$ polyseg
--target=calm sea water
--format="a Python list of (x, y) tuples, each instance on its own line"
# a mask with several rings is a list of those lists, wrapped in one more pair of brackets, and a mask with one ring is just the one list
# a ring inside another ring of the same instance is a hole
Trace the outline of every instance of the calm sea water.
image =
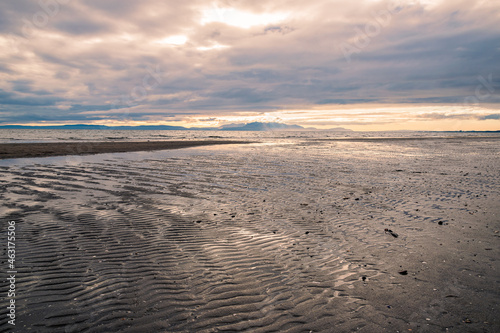
[(492, 133), (427, 132), (402, 131), (370, 132), (334, 131), (269, 131), (265, 132), (245, 131), (178, 131), (164, 130), (160, 131), (150, 130), (60, 130), (38, 129), (0, 129), (0, 143), (43, 142), (69, 142), (92, 141), (160, 141), (164, 140), (223, 139), (275, 139), (280, 140), (312, 138), (337, 138), (347, 137), (351, 138), (366, 137), (418, 137), (441, 136), (473, 136), (496, 135)]

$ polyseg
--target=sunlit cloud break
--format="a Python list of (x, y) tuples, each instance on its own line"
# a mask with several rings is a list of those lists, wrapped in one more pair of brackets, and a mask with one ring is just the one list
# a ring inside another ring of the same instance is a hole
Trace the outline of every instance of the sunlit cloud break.
[(0, 70), (3, 78), (0, 82), (0, 124), (7, 124), (165, 124), (188, 126), (218, 126), (234, 122), (275, 121), (323, 129), (340, 126), (357, 130), (414, 129), (451, 130), (499, 130), (500, 96), (500, 26), (500, 3), (495, 1), (399, 0), (330, 1), (305, 3), (301, 1), (130, 1), (73, 1), (51, 0), (39, 2), (21, 0), (0, 2)]

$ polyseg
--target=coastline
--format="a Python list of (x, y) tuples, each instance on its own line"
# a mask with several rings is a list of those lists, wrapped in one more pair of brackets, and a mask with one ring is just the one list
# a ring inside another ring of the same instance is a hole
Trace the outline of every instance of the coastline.
[(249, 141), (243, 141), (231, 140), (221, 141), (211, 140), (207, 141), (197, 140), (195, 141), (156, 141), (134, 142), (65, 142), (43, 143), (4, 143), (0, 144), (0, 159), (24, 158), (75, 155), (87, 155), (105, 153), (111, 153), (160, 150), (176, 149), (210, 145), (233, 144), (241, 144), (252, 143)]

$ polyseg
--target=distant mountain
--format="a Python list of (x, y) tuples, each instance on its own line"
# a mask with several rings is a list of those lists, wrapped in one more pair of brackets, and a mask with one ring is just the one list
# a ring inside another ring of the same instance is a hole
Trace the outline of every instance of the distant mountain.
[(180, 126), (157, 125), (156, 125), (143, 125), (139, 126), (119, 126), (109, 127), (106, 129), (119, 130), (189, 130), (191, 129)]
[(218, 128), (220, 130), (222, 129), (227, 130), (231, 128), (243, 127), (243, 126), (247, 124), (248, 123), (232, 123), (230, 124), (224, 125)]
[[(0, 125), (0, 129), (45, 129), (80, 130), (182, 130), (225, 131), (259, 131), (282, 130), (300, 130), (305, 131), (309, 130), (324, 131), (340, 131), (353, 132), (353, 130), (340, 127), (325, 129), (305, 128), (298, 125), (289, 125), (281, 123), (271, 122), (268, 123), (256, 122), (251, 123), (231, 124), (225, 125), (219, 128), (201, 128), (203, 127), (188, 128), (180, 126), (158, 125), (124, 126), (116, 126), (94, 125), (83, 124), (65, 125), (43, 126), (8, 125)], [(461, 133), (498, 133), (500, 130), (494, 131), (435, 131), (438, 132)]]
[(324, 131), (342, 131), (353, 132), (353, 130), (348, 129), (340, 127), (338, 127), (334, 128), (327, 129)]
[(41, 126), (6, 125), (0, 126), (0, 129), (50, 129), (73, 130), (196, 130), (215, 131), (219, 130), (228, 131), (258, 131), (281, 130), (306, 130), (302, 126), (271, 122), (268, 123), (256, 122), (244, 124), (234, 124), (226, 125), (220, 128), (188, 128), (180, 126), (156, 125), (126, 126), (116, 126), (94, 125), (79, 124), (71, 125)]
[(248, 123), (243, 125), (237, 124), (232, 124), (223, 126), (220, 130), (229, 131), (259, 131), (280, 130), (303, 130), (304, 127), (297, 125), (289, 125), (281, 123), (270, 122), (268, 123), (257, 122)]

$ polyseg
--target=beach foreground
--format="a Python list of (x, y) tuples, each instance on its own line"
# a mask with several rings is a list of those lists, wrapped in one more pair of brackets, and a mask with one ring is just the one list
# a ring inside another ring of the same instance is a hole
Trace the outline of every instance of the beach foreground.
[(190, 140), (184, 141), (152, 141), (130, 142), (120, 141), (122, 142), (62, 142), (40, 143), (8, 143), (0, 144), (0, 159), (56, 156), (73, 155), (87, 155), (103, 153), (131, 152), (138, 151), (148, 151), (185, 148), (199, 146), (212, 145), (246, 143), (242, 141), (220, 140), (204, 140), (202, 141)]
[[(191, 149), (180, 155), (172, 151), (102, 155), (101, 160), (83, 156), (80, 161), (38, 162), (0, 166), (0, 220), (2, 233), (7, 230), (9, 221), (16, 221), (16, 327), (9, 326), (5, 302), (0, 309), (0, 331), (12, 328), (17, 332), (348, 332), (353, 331), (372, 332), (500, 332), (499, 310), (500, 148), (495, 139), (454, 138), (449, 140), (392, 140), (359, 142), (349, 141), (303, 140), (285, 144), (216, 146)], [(6, 267), (7, 249), (3, 245), (2, 264)], [(1, 295), (7, 295), (8, 286), (2, 285)]]

